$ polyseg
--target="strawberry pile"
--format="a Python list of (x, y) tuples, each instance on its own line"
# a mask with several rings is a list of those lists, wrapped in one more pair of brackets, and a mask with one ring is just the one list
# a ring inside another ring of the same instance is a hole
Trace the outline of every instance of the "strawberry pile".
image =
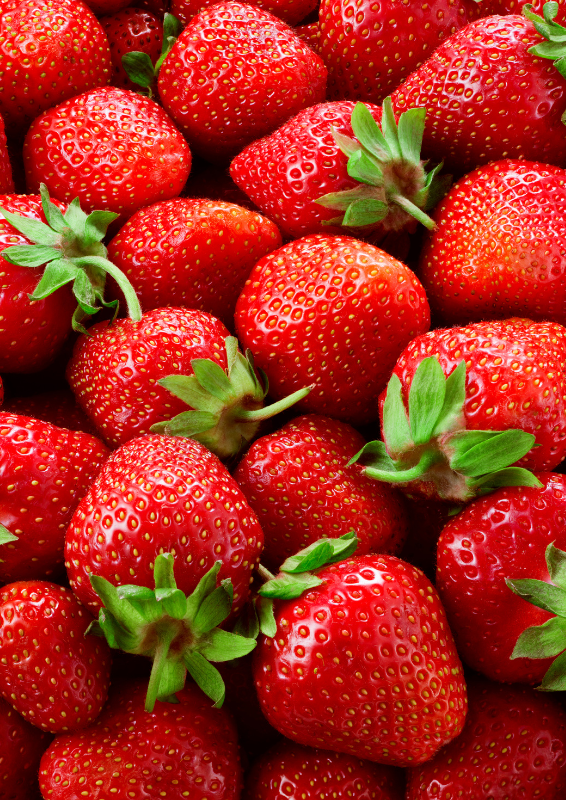
[(566, 791), (566, 497), (566, 1), (478, 0), (340, 0), (138, 0), (0, 0), (0, 800), (457, 800), (563, 800)]

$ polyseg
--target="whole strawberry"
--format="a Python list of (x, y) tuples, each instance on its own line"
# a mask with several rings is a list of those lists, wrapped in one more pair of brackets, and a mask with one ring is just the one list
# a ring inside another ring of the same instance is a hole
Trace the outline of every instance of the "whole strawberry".
[(58, 800), (83, 800), (86, 785), (91, 799), (142, 797), (146, 800), (160, 800), (164, 797), (189, 797), (193, 800), (239, 800), (242, 784), (237, 739), (233, 723), (225, 710), (211, 707), (210, 701), (195, 685), (189, 685), (178, 695), (178, 704), (158, 703), (151, 714), (144, 710), (145, 684), (137, 682), (117, 685), (100, 719), (84, 731), (57, 737), (42, 758), (40, 770), (40, 785), (43, 796)]
[(109, 683), (110, 653), (107, 644), (96, 638), (84, 635), (93, 618), (69, 590), (61, 586), (43, 581), (23, 581), (5, 585), (0, 591), (0, 693), (23, 717), (41, 729), (55, 733), (79, 729), (93, 723), (105, 703)]
[[(300, 598), (287, 592), (294, 574), (286, 576), (283, 596), (296, 598), (275, 603), (275, 624), (268, 637), (262, 637), (254, 654), (254, 673), (259, 699), (268, 721), (289, 739), (304, 745), (341, 752), (380, 763), (399, 766), (415, 765), (428, 760), (462, 730), (466, 712), (466, 690), (458, 655), (437, 593), (426, 577), (412, 566), (388, 554), (352, 557), (317, 570), (315, 580)], [(276, 598), (281, 590), (266, 583), (259, 592)]]
[(303, 43), (289, 27), (266, 11), (238, 1), (218, 3), (196, 15), (185, 28), (161, 67), (158, 83), (159, 94), (163, 105), (197, 153), (212, 161), (227, 161), (250, 142), (272, 131), (300, 110), (325, 99), (326, 69), (321, 59)]
[(0, 797), (4, 800), (28, 800), (39, 797), (38, 772), (41, 757), (51, 741), (50, 735), (32, 725), (13, 709), (9, 703), (0, 698), (0, 741), (2, 745), (2, 756), (0, 756)]

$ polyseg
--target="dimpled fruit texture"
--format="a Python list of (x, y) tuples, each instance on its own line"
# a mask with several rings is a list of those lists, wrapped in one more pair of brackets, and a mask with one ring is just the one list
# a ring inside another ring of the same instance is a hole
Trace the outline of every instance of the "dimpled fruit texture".
[(326, 84), (326, 69), (321, 59), (284, 23), (261, 9), (239, 2), (218, 3), (194, 17), (181, 34), (161, 68), (158, 83), (159, 93), (164, 106), (197, 152), (212, 161), (227, 160), (252, 141), (272, 131), (300, 110), (324, 99)]
[(275, 608), (277, 627), (274, 639), (263, 637), (254, 653), (254, 676), (260, 702), (268, 721), (286, 737), (304, 745), (343, 752), (393, 766), (406, 766), (425, 762), (462, 730), (466, 711), (466, 690), (461, 666), (439, 597), (430, 582), (419, 570), (392, 556), (366, 555), (323, 568), (316, 574), (325, 582), (298, 599), (279, 602)]
[(263, 535), (256, 517), (236, 483), (217, 457), (200, 444), (190, 439), (154, 435), (137, 438), (115, 451), (107, 461), (80, 504), (68, 529), (65, 550), (66, 563), (70, 584), (79, 599), (96, 613), (102, 604), (90, 584), (89, 573), (94, 572), (116, 585), (133, 583), (154, 588), (153, 563), (158, 553), (173, 553), (175, 557), (175, 576), (178, 587), (187, 594), (192, 593), (200, 579), (218, 561), (222, 562), (218, 580), (230, 578), (234, 589), (234, 613), (240, 609), (247, 598), (250, 579), (263, 547)]
[(377, 397), (386, 384), (397, 358), (409, 341), (430, 327), (429, 307), (423, 287), (410, 269), (378, 248), (348, 237), (313, 235), (290, 243), (262, 259), (253, 270), (237, 303), (235, 325), (241, 345), (251, 350), (258, 366), (266, 371), (272, 396), (279, 399), (305, 386), (315, 384), (309, 395), (300, 404), (301, 409), (330, 416), (355, 425), (369, 423), (378, 417)]
[(125, 797), (137, 800), (156, 798), (189, 798), (193, 800), (239, 800), (242, 782), (236, 733), (232, 720), (224, 710), (213, 708), (210, 700), (192, 683), (176, 693), (179, 702), (175, 704), (158, 701), (150, 714), (144, 710), (147, 682), (130, 683), (116, 688), (107, 707), (97, 723), (79, 734), (57, 737), (42, 758), (40, 769), (40, 785), (43, 796), (56, 800), (84, 800), (85, 796), (98, 798)]
[(59, 200), (70, 202), (77, 196), (85, 212), (101, 209), (118, 213), (124, 221), (141, 207), (176, 196), (181, 192), (190, 172), (191, 158), (189, 147), (168, 116), (157, 103), (136, 93), (113, 87), (102, 87), (85, 93), (47, 111), (34, 121), (27, 134), (24, 144), (24, 161), (28, 186), (30, 192), (39, 191), (40, 183), (45, 183), (51, 195)]

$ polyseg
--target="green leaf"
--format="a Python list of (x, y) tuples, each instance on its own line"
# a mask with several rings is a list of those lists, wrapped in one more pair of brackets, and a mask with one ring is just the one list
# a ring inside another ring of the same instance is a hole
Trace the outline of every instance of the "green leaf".
[(120, 649), (129, 652), (135, 650), (138, 643), (137, 637), (130, 631), (125, 629), (116, 619), (111, 613), (104, 609), (100, 609), (98, 621), (99, 627), (110, 647), (114, 649)]
[(206, 597), (216, 590), (217, 577), (223, 562), (217, 561), (214, 565), (200, 580), (197, 586), (191, 595), (187, 599), (188, 606), (186, 615), (188, 619), (194, 619), (200, 606)]
[(0, 545), (15, 541), (18, 541), (18, 537), (11, 533), (4, 525), (0, 524)]
[(263, 597), (258, 597), (256, 604), (259, 620), (260, 631), (266, 636), (271, 638), (275, 637), (277, 630), (277, 626), (274, 613), (274, 604), (272, 599)]
[(84, 231), (84, 245), (89, 247), (98, 242), (102, 242), (107, 232), (108, 227), (110, 223), (119, 218), (119, 214), (112, 212), (100, 210), (95, 210), (88, 215), (85, 222)]
[(193, 628), (199, 633), (205, 633), (210, 631), (217, 626), (229, 615), (232, 603), (232, 599), (229, 593), (224, 586), (220, 586), (204, 598), (198, 610), (193, 619)]
[(225, 686), (222, 677), (216, 668), (211, 664), (199, 653), (195, 651), (189, 651), (184, 653), (184, 663), (190, 675), (205, 694), (214, 701), (214, 707), (221, 707), (225, 698)]
[(563, 653), (556, 658), (547, 671), (539, 688), (538, 689), (542, 691), (562, 691), (566, 690), (566, 653)]
[(150, 427), (150, 431), (154, 433), (161, 433), (173, 436), (182, 436), (190, 438), (210, 430), (216, 426), (219, 420), (219, 415), (203, 411), (188, 411), (182, 412), (172, 419), (155, 424)]
[(407, 161), (413, 163), (420, 164), (422, 142), (425, 126), (426, 108), (413, 108), (409, 109), (400, 116), (398, 123), (398, 138), (402, 157)]
[(366, 105), (358, 101), (354, 107), (351, 117), (351, 123), (354, 134), (359, 141), (366, 150), (380, 160), (389, 160), (392, 154), (389, 146), (377, 123)]
[(515, 467), (510, 467), (505, 469), (497, 471), (476, 479), (470, 479), (466, 482), (470, 488), (481, 489), (475, 494), (482, 495), (488, 493), (498, 488), (506, 486), (519, 486), (531, 488), (541, 488), (544, 486), (533, 473), (523, 468)]
[(248, 638), (217, 628), (210, 632), (206, 642), (199, 646), (199, 651), (208, 661), (221, 662), (228, 661), (248, 655), (255, 648), (256, 644), (254, 639)]
[(156, 77), (155, 68), (148, 54), (143, 52), (135, 51), (126, 52), (122, 57), (122, 65), (131, 81), (144, 88), (150, 88)]
[(443, 371), (436, 357), (429, 357), (422, 360), (412, 379), (408, 400), (409, 412), (409, 421), (412, 438), (416, 445), (425, 444), (430, 440), (444, 405), (446, 390), (446, 382)]
[(0, 212), (11, 225), (35, 244), (51, 247), (58, 245), (60, 242), (60, 236), (47, 225), (39, 220), (34, 219), (10, 212), (0, 206)]
[(121, 598), (117, 588), (101, 576), (90, 574), (89, 577), (92, 587), (103, 603), (105, 608), (113, 615), (118, 623), (125, 629), (134, 630), (145, 624), (146, 620), (143, 615), (130, 604), (128, 600)]
[(161, 602), (164, 612), (173, 618), (181, 620), (185, 618), (187, 610), (187, 599), (184, 593), (179, 589), (159, 589), (155, 591), (156, 599)]
[(516, 594), (524, 599), (528, 602), (544, 610), (562, 617), (566, 617), (566, 592), (563, 590), (547, 582), (533, 579), (520, 579), (514, 580), (506, 579), (507, 586)]
[[(227, 359), (227, 374), (230, 376), (240, 355), (240, 360), (248, 371), (249, 372), (249, 362), (239, 354), (239, 347), (237, 338), (233, 336), (228, 336), (225, 340), (225, 344)], [(254, 383), (257, 383), (257, 379), (253, 370), (251, 376)]]
[(47, 265), (43, 274), (33, 293), (30, 295), (30, 299), (34, 301), (43, 299), (49, 296), (63, 286), (70, 282), (75, 280), (79, 272), (75, 265), (70, 261), (63, 258), (52, 261)]
[(413, 445), (409, 423), (402, 395), (402, 383), (394, 372), (389, 381), (383, 408), (383, 418), (382, 433), (389, 452), (396, 454), (404, 452)]
[(232, 387), (228, 376), (224, 370), (215, 362), (209, 359), (200, 358), (191, 360), (191, 366), (200, 385), (214, 397), (222, 401), (231, 396), (231, 391)]
[(68, 227), (62, 212), (50, 199), (49, 193), (46, 185), (43, 182), (40, 186), (40, 192), (42, 203), (42, 207), (47, 223), (52, 229), (58, 233), (63, 233)]
[(166, 389), (187, 404), (190, 408), (212, 414), (218, 414), (224, 407), (223, 401), (218, 400), (200, 385), (195, 375), (188, 376), (182, 375), (171, 375), (158, 380), (158, 384)]
[(312, 571), (344, 559), (353, 554), (357, 548), (358, 540), (353, 530), (342, 536), (330, 539), (324, 538), (313, 543), (287, 559), (280, 567), (280, 571), (292, 574), (297, 574)]
[(261, 596), (276, 599), (293, 599), (301, 596), (306, 591), (321, 585), (324, 581), (309, 573), (303, 573), (295, 575), (284, 573), (263, 585), (258, 591)]
[(363, 227), (376, 224), (385, 218), (389, 212), (389, 206), (380, 200), (373, 198), (368, 198), (355, 201), (349, 205), (341, 224), (348, 227)]
[(545, 556), (550, 578), (552, 582), (560, 588), (566, 591), (566, 552), (555, 547), (554, 543), (550, 543), (547, 547), (545, 552)]
[(184, 662), (177, 659), (167, 658), (164, 664), (161, 672), (157, 694), (157, 699), (163, 702), (175, 702), (176, 698), (172, 701), (171, 698), (178, 692), (182, 690), (185, 684), (187, 671)]
[(10, 263), (21, 266), (28, 267), (38, 267), (54, 259), (59, 259), (61, 254), (59, 250), (51, 247), (47, 247), (39, 245), (18, 245), (5, 248), (1, 254), (4, 259)]
[(397, 471), (396, 465), (392, 458), (388, 455), (385, 443), (379, 440), (375, 440), (368, 443), (354, 456), (348, 461), (348, 466), (358, 462), (367, 467), (395, 472)]
[(234, 625), (233, 632), (239, 635), (247, 638), (256, 639), (260, 631), (260, 628), (258, 614), (256, 606), (257, 604), (256, 600), (247, 603)]
[(399, 139), (397, 125), (393, 111), (391, 97), (386, 97), (382, 104), (382, 112), (381, 129), (389, 150), (393, 159), (400, 160), (402, 156)]
[(377, 163), (366, 153), (360, 149), (353, 153), (350, 157), (347, 164), (347, 169), (348, 175), (356, 180), (371, 186), (380, 186), (383, 182), (383, 172)]
[(179, 36), (183, 29), (183, 25), (180, 20), (170, 13), (166, 12), (163, 21), (163, 33), (164, 41), (171, 38), (175, 39)]
[(332, 126), (331, 128), (331, 132), (335, 142), (344, 155), (349, 157), (360, 149), (358, 142), (343, 134), (338, 131)]
[(466, 452), (451, 458), (450, 466), (455, 470), (466, 476), (475, 477), (500, 470), (516, 462), (529, 452), (536, 441), (533, 435), (518, 429), (509, 429), (489, 438), (473, 447)]
[(174, 576), (174, 555), (170, 552), (157, 555), (154, 564), (154, 581), (156, 590), (169, 589), (176, 589), (177, 585)]
[(82, 240), (84, 233), (87, 215), (82, 210), (80, 206), (80, 202), (78, 198), (74, 198), (65, 211), (64, 218), (67, 225), (80, 240)]
[(461, 361), (458, 365), (446, 379), (445, 384), (445, 395), (444, 402), (432, 434), (434, 436), (446, 433), (463, 428), (465, 424), (464, 413), (463, 409), (466, 396), (465, 384), (466, 378), (466, 366), (465, 361)]
[(552, 657), (557, 655), (566, 649), (566, 620), (559, 617), (553, 617), (541, 625), (527, 628), (519, 637), (510, 659), (523, 658), (541, 659)]

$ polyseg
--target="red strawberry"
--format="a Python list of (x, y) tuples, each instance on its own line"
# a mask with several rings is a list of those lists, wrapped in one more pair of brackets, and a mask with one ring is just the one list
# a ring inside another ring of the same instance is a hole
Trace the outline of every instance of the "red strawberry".
[(323, 417), (309, 415), (296, 418), (279, 430), (256, 441), (247, 452), (233, 474), (257, 515), (266, 539), (261, 562), (271, 570), (277, 570), (284, 560), (322, 537), (339, 537), (353, 530), (359, 541), (357, 555), (369, 552), (398, 552), (407, 534), (408, 521), (401, 497), (387, 486), (367, 478), (358, 465), (347, 466), (349, 459), (365, 445), (363, 437), (347, 424)]
[(24, 581), (6, 585), (0, 591), (0, 644), (2, 655), (0, 662), (0, 693), (22, 716), (45, 731), (56, 732), (75, 730), (91, 724), (98, 715), (105, 701), (109, 683), (110, 653), (106, 643), (84, 634), (93, 619), (67, 588), (43, 581)]
[[(250, 5), (253, 5), (263, 9), (292, 26), (306, 18), (317, 6), (316, 0), (256, 0)], [(186, 24), (203, 9), (214, 5), (214, 0), (171, 0), (171, 13)]]
[(43, 181), (54, 197), (69, 203), (77, 195), (86, 212), (101, 208), (118, 213), (124, 221), (141, 207), (176, 196), (181, 192), (190, 171), (191, 155), (187, 144), (168, 116), (154, 101), (132, 92), (112, 87), (100, 87), (73, 98), (47, 111), (32, 124), (24, 143), (24, 157), (29, 191), (37, 191)]
[(428, 302), (418, 279), (408, 268), (376, 247), (347, 237), (315, 235), (293, 242), (265, 257), (254, 268), (238, 301), (235, 318), (236, 329), (242, 345), (252, 351), (257, 363), (267, 374), (272, 395), (279, 398), (300, 387), (314, 383), (314, 388), (301, 405), (304, 410), (327, 415), (356, 425), (373, 421), (378, 415), (376, 397), (384, 387), (399, 353), (414, 336), (427, 330), (429, 323)]
[(104, 712), (94, 725), (81, 732), (57, 737), (41, 759), (40, 784), (43, 796), (58, 800), (82, 800), (86, 786), (94, 798), (121, 798), (142, 797), (146, 800), (189, 797), (193, 800), (239, 800), (242, 784), (236, 733), (231, 719), (223, 709), (212, 708), (209, 700), (194, 685), (188, 685), (178, 696), (179, 704), (158, 703), (151, 714), (144, 710), (145, 687), (142, 682), (117, 686)]
[(316, 53), (320, 56), (320, 27), (317, 21), (295, 27), (295, 31), (300, 38)]
[(1, 6), (0, 69), (2, 76), (0, 87), (0, 110), (9, 129), (21, 132), (43, 111), (80, 93), (109, 82), (111, 73), (110, 52), (106, 36), (100, 24), (86, 5), (80, 0), (14, 0)]
[(20, 715), (4, 700), (0, 698), (0, 740), (2, 747), (2, 752), (0, 756), (0, 796), (4, 800), (33, 800), (39, 796), (38, 773), (41, 756), (51, 741), (51, 736), (28, 722)]
[[(321, 59), (304, 44), (288, 26), (264, 10), (239, 2), (218, 3), (194, 17), (183, 31), (161, 67), (158, 84), (159, 93), (164, 106), (197, 153), (214, 162), (227, 160), (252, 141), (272, 131), (300, 110), (325, 99), (326, 70)], [(203, 93), (207, 99), (202, 103)]]
[(286, 741), (274, 747), (255, 764), (247, 779), (243, 800), (279, 800), (285, 797), (296, 797), (302, 800), (318, 800), (322, 797), (354, 797), (358, 800), (403, 800), (403, 784), (402, 773), (394, 768), (363, 761), (345, 754), (313, 749)]
[(441, 42), (479, 16), (480, 4), (467, 0), (437, 0), (419, 4), (388, 0), (381, 3), (330, 0), (322, 0), (319, 12), (320, 42), (320, 53), (329, 70), (328, 96), (334, 99), (348, 98), (379, 103), (397, 87), (415, 69), (427, 59)]
[(3, 583), (34, 578), (51, 578), (63, 572), (63, 552), (65, 532), (76, 508), (98, 470), (108, 456), (108, 450), (99, 440), (85, 433), (71, 431), (28, 417), (0, 412), (0, 451), (2, 455), (2, 469), (0, 473), (0, 527), (12, 533), (12, 538), (1, 546), (0, 579)]
[(531, 21), (519, 15), (489, 17), (475, 21), (443, 42), (424, 64), (411, 75), (391, 96), (396, 115), (412, 107), (424, 107), (427, 111), (423, 150), (425, 156), (445, 163), (448, 168), (462, 174), (484, 163), (509, 157), (562, 165), (566, 165), (566, 145), (561, 118), (566, 108), (566, 81), (550, 61), (529, 52), (533, 46), (541, 46), (545, 40)]
[(463, 732), (429, 762), (408, 771), (409, 779), (405, 800), (419, 800), (459, 798), (520, 798), (524, 800), (561, 800), (566, 790), (566, 713), (555, 699), (523, 687), (504, 686), (474, 679), (469, 681), (469, 713)]
[[(365, 555), (321, 568), (315, 575), (319, 584), (307, 590), (303, 597), (282, 601), (275, 606), (276, 625), (269, 637), (261, 639), (255, 652), (254, 667), (256, 686), (264, 714), (273, 726), (290, 739), (304, 745), (337, 751), (385, 764), (401, 766), (414, 765), (427, 761), (442, 747), (462, 731), (466, 710), (466, 692), (460, 663), (440, 600), (433, 586), (419, 570), (390, 555)], [(273, 595), (268, 582), (259, 592)]]
[(208, 312), (232, 329), (235, 303), (252, 268), (259, 259), (281, 245), (281, 235), (273, 223), (258, 214), (233, 204), (219, 201), (177, 198), (139, 210), (126, 224), (109, 245), (108, 255), (111, 261), (128, 276), (145, 311), (166, 306), (183, 306)]
[(421, 253), (419, 273), (437, 318), (449, 324), (508, 317), (514, 315), (566, 324), (566, 171), (560, 168), (526, 161), (504, 160), (481, 168), (463, 178), (448, 194), (434, 213), (436, 225)]
[(135, 7), (128, 7), (101, 19), (101, 23), (107, 35), (110, 48), (113, 68), (111, 83), (115, 86), (125, 89), (137, 90), (138, 86), (129, 78), (122, 63), (122, 59), (125, 54), (133, 52), (142, 52), (147, 54), (152, 64), (157, 61), (161, 53), (161, 47), (163, 35), (163, 26), (159, 19), (149, 11)]

